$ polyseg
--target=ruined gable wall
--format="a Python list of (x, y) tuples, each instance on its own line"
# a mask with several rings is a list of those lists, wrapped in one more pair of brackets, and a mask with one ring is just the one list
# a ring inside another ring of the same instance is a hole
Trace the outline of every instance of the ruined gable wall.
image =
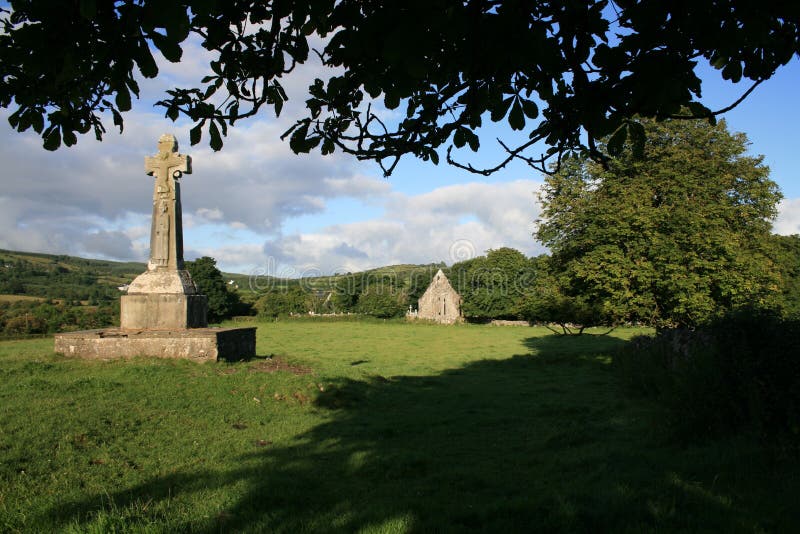
[(444, 274), (440, 270), (432, 281), (428, 288), (419, 300), (419, 311), (418, 318), (423, 319), (431, 320), (445, 324), (450, 324), (461, 321), (461, 297), (453, 288)]

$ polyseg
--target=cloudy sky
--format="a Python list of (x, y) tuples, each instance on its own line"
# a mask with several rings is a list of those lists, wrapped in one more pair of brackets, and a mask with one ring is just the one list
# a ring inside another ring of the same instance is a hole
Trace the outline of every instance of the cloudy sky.
[[(535, 197), (542, 177), (523, 165), (512, 166), (486, 179), (443, 165), (437, 166), (410, 159), (403, 160), (393, 175), (386, 180), (377, 165), (358, 161), (346, 156), (294, 155), (279, 137), (298, 115), (304, 99), (303, 90), (320, 68), (308, 64), (285, 83), (292, 99), (279, 120), (265, 112), (259, 119), (238, 123), (230, 132), (222, 151), (214, 154), (204, 142), (194, 148), (188, 145), (188, 122), (172, 123), (150, 104), (170, 86), (190, 84), (207, 73), (201, 48), (187, 47), (182, 64), (163, 64), (159, 78), (143, 84), (142, 98), (126, 116), (124, 134), (111, 130), (100, 144), (87, 135), (74, 147), (46, 153), (36, 133), (18, 134), (9, 129), (6, 110), (0, 110), (0, 248), (67, 254), (97, 258), (147, 261), (153, 179), (144, 174), (143, 157), (155, 153), (158, 136), (167, 131), (177, 136), (181, 151), (192, 155), (194, 173), (182, 179), (186, 259), (209, 254), (225, 271), (296, 276), (351, 271), (398, 263), (454, 262), (488, 250), (509, 245), (531, 256), (545, 251), (531, 236), (539, 210)], [(752, 153), (763, 154), (785, 196), (774, 231), (785, 234), (800, 233), (800, 185), (797, 181), (800, 107), (793, 104), (794, 90), (800, 80), (800, 67), (797, 60), (755, 91), (742, 107), (726, 115), (730, 129), (748, 133)], [(709, 70), (704, 95), (711, 106), (724, 106), (736, 99), (743, 88), (726, 86)], [(490, 140), (507, 132), (487, 130), (480, 154), (470, 161), (489, 164), (501, 155)]]

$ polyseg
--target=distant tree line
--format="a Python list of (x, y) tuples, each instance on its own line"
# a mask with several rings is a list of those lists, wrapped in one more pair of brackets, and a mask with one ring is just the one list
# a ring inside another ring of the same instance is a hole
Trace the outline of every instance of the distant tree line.
[(0, 300), (0, 336), (9, 337), (44, 334), (82, 329), (99, 328), (118, 324), (120, 291), (113, 283), (105, 279), (110, 274), (105, 270), (97, 270), (97, 261), (55, 256), (26, 254), (37, 261), (31, 261), (15, 257), (0, 257), (0, 295), (7, 295), (5, 299)]
[(100, 328), (118, 324), (119, 318), (119, 307), (118, 302), (99, 306), (85, 306), (75, 302), (51, 300), (49, 301), (22, 300), (14, 302), (0, 301), (0, 337), (12, 337), (41, 334), (48, 334), (76, 330)]
[(88, 301), (92, 305), (112, 302), (119, 299), (120, 292), (114, 284), (100, 281), (109, 273), (97, 270), (91, 265), (69, 268), (58, 261), (56, 256), (51, 261), (33, 262), (21, 259), (0, 260), (0, 294), (34, 296), (48, 299), (53, 298), (74, 301)]
[(402, 317), (410, 305), (415, 305), (417, 300), (426, 289), (440, 265), (432, 264), (427, 266), (416, 266), (411, 268), (383, 269), (361, 273), (352, 273), (326, 278), (322, 282), (306, 280), (290, 281), (287, 286), (273, 288), (260, 294), (254, 306), (258, 314), (265, 317), (276, 317), (282, 315), (315, 313), (326, 314), (356, 313), (382, 318)]
[[(659, 306), (653, 295), (621, 296), (615, 306), (591, 293), (567, 292), (568, 275), (554, 255), (527, 257), (516, 249), (503, 247), (448, 267), (436, 264), (412, 268), (385, 269), (332, 277), (321, 283), (313, 279), (292, 280), (283, 285), (244, 298), (253, 299), (253, 310), (261, 317), (272, 317), (309, 314), (357, 313), (382, 318), (402, 317), (410, 306), (414, 309), (438, 269), (442, 269), (462, 298), (462, 312), (468, 321), (481, 322), (497, 319), (526, 320), (532, 323), (550, 323), (562, 326), (565, 332), (580, 332), (587, 326), (633, 324), (659, 327), (686, 324), (685, 316)], [(766, 233), (759, 243), (768, 270), (759, 274), (765, 284), (750, 287), (742, 280), (742, 293), (758, 289), (762, 304), (788, 317), (800, 315), (800, 236), (779, 236)], [(692, 326), (717, 317), (739, 304), (750, 303), (749, 299), (740, 297), (707, 304), (703, 315), (693, 310)], [(613, 271), (606, 262), (594, 265), (596, 275), (613, 276)], [(741, 271), (731, 277), (742, 277)], [(677, 265), (663, 269), (679, 269)], [(703, 295), (691, 295), (700, 300)]]

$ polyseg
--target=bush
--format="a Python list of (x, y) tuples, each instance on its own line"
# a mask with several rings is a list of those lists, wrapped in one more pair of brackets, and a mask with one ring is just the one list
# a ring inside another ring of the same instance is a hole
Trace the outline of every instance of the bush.
[(208, 304), (207, 317), (209, 322), (216, 323), (235, 315), (242, 315), (241, 306), (238, 294), (234, 291), (229, 290), (220, 270), (216, 266), (216, 260), (208, 256), (204, 256), (194, 261), (188, 261), (185, 265), (201, 294), (206, 295)]
[(767, 312), (737, 312), (697, 330), (663, 331), (653, 338), (635, 338), (615, 357), (615, 365), (624, 383), (630, 391), (659, 399), (669, 409), (672, 424), (682, 433), (718, 437), (735, 434), (749, 434), (763, 438), (787, 436), (797, 441), (800, 436), (800, 320), (787, 321)]
[(309, 294), (298, 285), (285, 288), (278, 288), (270, 290), (261, 296), (255, 304), (255, 308), (260, 317), (277, 317), (281, 315), (298, 314), (303, 314), (308, 312), (309, 308), (308, 304)]
[(358, 313), (369, 315), (379, 318), (385, 318), (402, 317), (406, 311), (407, 301), (405, 293), (398, 291), (394, 287), (386, 285), (370, 285), (362, 291), (358, 299), (356, 309)]

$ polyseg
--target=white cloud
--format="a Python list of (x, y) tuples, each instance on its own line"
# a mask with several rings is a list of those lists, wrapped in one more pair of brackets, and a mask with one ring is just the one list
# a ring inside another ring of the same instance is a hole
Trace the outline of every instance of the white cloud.
[(443, 262), (450, 264), (504, 246), (516, 248), (529, 255), (541, 254), (545, 249), (532, 239), (533, 221), (538, 215), (538, 207), (533, 194), (541, 184), (531, 179), (497, 184), (473, 183), (438, 188), (428, 193), (412, 196), (396, 193), (388, 196), (384, 215), (376, 219), (346, 224), (332, 225), (314, 233), (299, 233), (273, 238), (265, 242), (263, 253), (278, 265), (292, 265), (300, 271), (315, 267), (326, 273), (361, 270), (389, 264)]
[[(113, 256), (126, 250), (123, 260), (142, 253), (141, 244), (128, 246), (131, 241), (148, 236), (153, 180), (144, 173), (143, 158), (155, 152), (156, 139), (165, 131), (174, 131), (181, 142), (181, 151), (192, 156), (194, 173), (181, 178), (185, 227), (216, 223), (267, 234), (279, 232), (287, 218), (324, 212), (328, 200), (344, 197), (367, 199), (384, 195), (390, 188), (382, 179), (365, 175), (359, 163), (342, 155), (326, 157), (316, 154), (297, 156), (278, 138), (284, 127), (269, 121), (255, 122), (232, 129), (223, 152), (215, 153), (206, 147), (188, 147), (182, 138), (188, 134), (153, 113), (130, 113), (126, 118), (125, 136), (109, 133), (101, 144), (82, 137), (77, 146), (52, 153), (42, 150), (40, 139), (32, 132), (17, 134), (6, 123), (7, 112), (0, 111), (0, 134), (5, 140), (0, 145), (0, 195), (4, 204), (0, 221), (0, 243), (3, 247), (32, 251)], [(124, 245), (95, 237), (83, 248), (76, 236), (107, 231), (117, 231), (132, 213), (147, 221), (148, 228), (144, 235), (125, 239)]]
[(785, 199), (780, 202), (778, 208), (779, 215), (773, 225), (773, 231), (778, 234), (783, 235), (787, 235), (800, 234), (800, 198), (795, 198), (791, 199)]
[[(228, 270), (246, 271), (274, 260), (294, 272), (308, 267), (328, 272), (407, 262), (454, 261), (466, 250), (480, 254), (490, 247), (513, 246), (531, 254), (541, 250), (530, 236), (536, 211), (532, 193), (539, 183), (527, 180), (498, 184), (474, 183), (445, 187), (417, 196), (392, 192), (391, 182), (378, 177), (378, 166), (340, 154), (324, 157), (317, 153), (297, 156), (279, 138), (304, 109), (306, 88), (326, 70), (311, 62), (301, 66), (284, 82), (291, 99), (280, 118), (271, 117), (267, 109), (258, 121), (243, 121), (230, 130), (223, 151), (215, 154), (205, 143), (190, 148), (188, 141), (189, 124), (184, 118), (175, 123), (164, 118), (162, 109), (147, 109), (171, 87), (193, 85), (207, 72), (207, 55), (195, 40), (184, 45), (184, 61), (174, 65), (160, 60), (161, 75), (153, 80), (141, 80), (142, 94), (135, 111), (126, 114), (124, 135), (109, 131), (101, 144), (83, 135), (77, 146), (50, 153), (41, 149), (41, 140), (35, 133), (15, 134), (7, 124), (8, 111), (0, 110), (0, 162), (0, 248), (144, 260), (148, 252), (153, 179), (144, 173), (143, 158), (155, 152), (157, 138), (166, 131), (176, 134), (183, 152), (193, 157), (193, 174), (182, 177), (184, 226), (193, 238), (186, 241), (186, 256), (212, 255)], [(371, 220), (331, 225), (315, 231), (285, 234), (285, 222), (296, 217), (325, 214), (331, 199), (354, 199), (362, 205), (383, 208), (383, 214)]]
[(217, 208), (198, 208), (195, 213), (199, 217), (208, 221), (218, 221), (223, 220), (223, 212)]

